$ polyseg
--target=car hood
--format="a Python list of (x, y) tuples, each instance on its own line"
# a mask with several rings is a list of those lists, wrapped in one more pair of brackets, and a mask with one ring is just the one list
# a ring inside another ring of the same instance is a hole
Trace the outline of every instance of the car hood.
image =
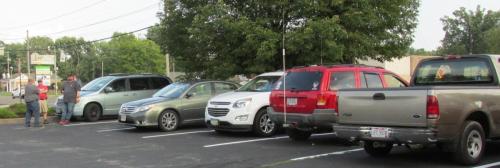
[(150, 97), (152, 98), (148, 98), (135, 101), (125, 103), (124, 105), (131, 106), (141, 106), (145, 105), (154, 104), (161, 102), (162, 102), (174, 99), (174, 98), (157, 97)]
[(231, 103), (241, 99), (257, 97), (263, 95), (269, 94), (271, 92), (246, 92), (232, 91), (234, 92), (230, 92), (222, 94), (221, 94), (212, 98), (210, 101), (211, 101), (230, 102), (232, 102)]

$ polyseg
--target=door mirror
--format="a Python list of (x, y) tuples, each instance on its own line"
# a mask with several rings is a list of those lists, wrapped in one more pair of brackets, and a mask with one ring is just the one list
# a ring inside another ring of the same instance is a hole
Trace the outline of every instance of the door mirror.
[(191, 98), (194, 94), (192, 93), (187, 93), (185, 96), (186, 100), (187, 99)]
[(104, 90), (104, 92), (107, 93), (114, 92), (113, 88), (108, 86), (109, 87), (105, 87)]

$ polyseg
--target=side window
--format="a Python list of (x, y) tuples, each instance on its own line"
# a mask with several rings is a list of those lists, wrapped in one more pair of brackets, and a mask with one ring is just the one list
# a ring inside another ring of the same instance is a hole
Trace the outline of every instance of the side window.
[(398, 79), (391, 74), (384, 74), (384, 78), (388, 86), (386, 87), (406, 87), (406, 85)]
[(169, 83), (169, 82), (166, 78), (156, 77), (152, 77), (151, 79), (151, 83), (152, 89), (160, 89), (168, 85)]
[(112, 88), (113, 92), (120, 92), (128, 90), (126, 88), (126, 79), (119, 79), (114, 81), (109, 85), (108, 86)]
[(219, 94), (235, 90), (236, 88), (236, 86), (232, 84), (226, 83), (214, 83), (215, 90), (215, 94)]
[(374, 73), (363, 73), (366, 80), (366, 84), (368, 88), (383, 88), (383, 85), (381, 80), (378, 74)]
[(354, 72), (333, 72), (330, 77), (330, 90), (337, 90), (347, 88), (355, 88), (355, 85)]
[(189, 94), (191, 94), (191, 97), (195, 97), (211, 95), (212, 94), (212, 90), (210, 84), (211, 83), (205, 83), (197, 85), (192, 88), (191, 89), (188, 93)]
[(143, 90), (147, 90), (149, 89), (148, 82), (148, 78), (130, 78), (129, 80), (130, 84), (130, 88), (132, 91)]

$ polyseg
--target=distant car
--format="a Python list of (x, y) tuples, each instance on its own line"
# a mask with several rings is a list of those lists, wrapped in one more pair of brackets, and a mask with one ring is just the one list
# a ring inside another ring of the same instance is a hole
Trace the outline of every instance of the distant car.
[(18, 89), (20, 88), (13, 88), (15, 89), (11, 91), (11, 94), (13, 99), (18, 98), (19, 98), (23, 99), (24, 97), (24, 92), (25, 94), (24, 88)]
[(235, 83), (222, 81), (203, 81), (201, 82), (177, 82), (167, 86), (156, 93), (150, 98), (129, 102), (122, 105), (120, 111), (119, 122), (124, 123), (138, 127), (156, 126), (164, 131), (172, 131), (177, 129), (181, 125), (187, 123), (203, 123), (205, 108), (209, 99), (216, 95), (237, 89), (239, 85)]
[[(93, 80), (81, 88), (81, 97), (79, 103), (75, 104), (73, 116), (77, 118), (83, 118), (88, 121), (96, 121), (105, 116), (117, 116), (120, 108), (123, 103), (142, 99), (150, 97), (160, 89), (170, 84), (171, 80), (170, 78), (158, 75), (144, 75), (113, 75), (101, 77)], [(63, 97), (61, 95), (55, 104), (57, 105), (56, 110), (61, 113)]]
[(205, 112), (205, 121), (208, 127), (212, 128), (219, 132), (223, 132), (227, 131), (234, 132), (253, 132), (257, 135), (262, 136), (271, 136), (275, 134), (279, 128), (279, 126), (274, 124), (270, 119), (266, 109), (269, 105), (269, 96), (274, 84), (283, 74), (283, 72), (270, 72), (259, 75), (237, 90), (233, 92), (222, 94), (211, 99)]

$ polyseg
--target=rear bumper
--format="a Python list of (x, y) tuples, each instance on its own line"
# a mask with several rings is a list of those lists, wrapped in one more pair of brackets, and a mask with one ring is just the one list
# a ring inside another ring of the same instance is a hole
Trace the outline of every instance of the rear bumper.
[(352, 140), (364, 140), (383, 141), (405, 143), (414, 144), (420, 144), (433, 143), (437, 141), (437, 130), (425, 128), (409, 128), (389, 127), (389, 133), (388, 137), (384, 138), (377, 138), (371, 137), (371, 126), (344, 125), (338, 124), (334, 124), (333, 128), (336, 133), (338, 137), (347, 139)]
[(212, 125), (211, 125), (210, 121), (206, 121), (206, 124), (208, 128), (211, 128), (215, 130), (225, 131), (232, 132), (249, 132), (253, 130), (253, 129), (252, 125), (239, 125), (241, 124), (236, 125), (232, 124), (229, 122), (223, 121), (219, 121), (219, 125), (216, 126)]
[(285, 122), (285, 116), (283, 112), (275, 112), (272, 107), (268, 107), (267, 110), (270, 116), (272, 121), (280, 125), (282, 124), (286, 124), (291, 127), (306, 129), (322, 129), (331, 130), (332, 124), (336, 122), (337, 118), (335, 110), (331, 109), (315, 109), (312, 113), (308, 114), (298, 113), (286, 113), (286, 123)]

